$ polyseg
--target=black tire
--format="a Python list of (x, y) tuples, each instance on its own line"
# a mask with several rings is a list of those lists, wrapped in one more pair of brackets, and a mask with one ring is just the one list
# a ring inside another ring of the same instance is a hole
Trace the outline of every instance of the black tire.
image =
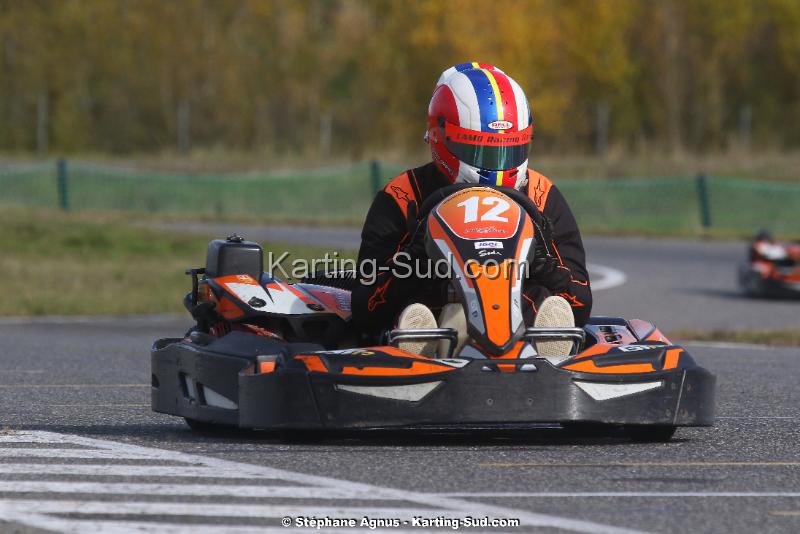
[(759, 274), (752, 271), (747, 264), (740, 267), (739, 276), (739, 283), (745, 295), (751, 298), (758, 298), (764, 296), (766, 292), (763, 280)]
[(281, 440), (288, 443), (301, 444), (308, 444), (319, 443), (325, 440), (325, 432), (321, 430), (283, 429), (279, 434)]
[(677, 427), (670, 425), (628, 425), (623, 428), (632, 441), (640, 443), (651, 443), (668, 442), (673, 436)]
[(201, 434), (211, 435), (236, 432), (240, 431), (239, 427), (227, 424), (217, 423), (202, 421), (186, 417), (183, 418), (192, 431)]
[(619, 432), (619, 427), (614, 425), (590, 422), (566, 422), (561, 424), (567, 437), (579, 439), (597, 439), (610, 437)]

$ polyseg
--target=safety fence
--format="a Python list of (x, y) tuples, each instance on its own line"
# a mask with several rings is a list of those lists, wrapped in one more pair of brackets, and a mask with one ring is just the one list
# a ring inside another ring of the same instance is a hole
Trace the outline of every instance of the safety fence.
[[(124, 211), (139, 215), (158, 214), (190, 219), (194, 217), (231, 220), (356, 224), (363, 220), (376, 191), (403, 168), (372, 162), (304, 171), (263, 174), (179, 174), (121, 168), (84, 162), (59, 160), (55, 162), (0, 167), (0, 206), (42, 207), (76, 211)], [(748, 235), (763, 227), (781, 235), (800, 236), (800, 184), (697, 175), (693, 176), (571, 180), (556, 177), (556, 184), (567, 199), (584, 233), (609, 232), (678, 235), (713, 233), (724, 235)]]

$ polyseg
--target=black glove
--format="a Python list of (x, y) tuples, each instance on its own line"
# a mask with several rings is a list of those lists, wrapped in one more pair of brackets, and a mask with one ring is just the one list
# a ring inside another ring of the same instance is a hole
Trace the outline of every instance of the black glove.
[(534, 283), (545, 287), (554, 293), (560, 291), (565, 290), (568, 286), (571, 276), (569, 269), (561, 265), (557, 258), (550, 256), (536, 256), (530, 268), (529, 279)]
[(552, 222), (549, 217), (542, 215), (541, 223), (536, 225), (538, 232), (535, 249), (536, 257), (547, 256), (551, 256), (553, 251), (552, 252), (553, 233)]
[(425, 243), (426, 227), (423, 220), (417, 219), (417, 203), (412, 201), (408, 203), (407, 212), (407, 229), (408, 237), (401, 245), (395, 257), (403, 262), (413, 264), (418, 260), (423, 261), (428, 257), (425, 248)]
[(553, 292), (565, 289), (568, 285), (570, 278), (570, 271), (560, 263), (552, 248), (553, 238), (552, 222), (549, 218), (543, 215), (541, 224), (537, 225), (539, 233), (534, 250), (534, 257), (529, 270), (529, 279), (536, 283), (545, 287)]

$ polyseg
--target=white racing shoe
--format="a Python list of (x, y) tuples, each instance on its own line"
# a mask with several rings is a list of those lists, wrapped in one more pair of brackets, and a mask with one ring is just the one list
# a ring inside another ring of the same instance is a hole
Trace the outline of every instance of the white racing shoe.
[[(425, 305), (418, 303), (413, 303), (405, 308), (400, 315), (397, 326), (398, 329), (428, 329), (437, 328), (437, 322), (431, 310)], [(433, 357), (437, 350), (438, 340), (431, 340), (427, 341), (399, 341), (398, 348), (411, 353), (429, 357)]]
[[(571, 328), (575, 326), (574, 315), (571, 307), (567, 301), (562, 297), (558, 296), (550, 296), (545, 299), (540, 306), (534, 321), (534, 327), (539, 328)], [(560, 340), (556, 341), (536, 341), (536, 349), (539, 355), (548, 358), (565, 358), (570, 355), (572, 347), (572, 341), (566, 340)]]

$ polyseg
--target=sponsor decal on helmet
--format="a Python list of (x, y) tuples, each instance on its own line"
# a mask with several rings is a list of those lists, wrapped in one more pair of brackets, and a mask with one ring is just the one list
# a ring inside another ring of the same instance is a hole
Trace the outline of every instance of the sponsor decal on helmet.
[(509, 121), (503, 120), (497, 120), (488, 124), (488, 127), (495, 130), (505, 130), (513, 128), (513, 124)]
[(475, 249), (502, 249), (504, 244), (500, 241), (479, 241), (475, 243)]
[(436, 161), (437, 162), (444, 168), (446, 172), (452, 175), (455, 174), (455, 173), (451, 167), (446, 163), (436, 151), (433, 151), (432, 154)]

